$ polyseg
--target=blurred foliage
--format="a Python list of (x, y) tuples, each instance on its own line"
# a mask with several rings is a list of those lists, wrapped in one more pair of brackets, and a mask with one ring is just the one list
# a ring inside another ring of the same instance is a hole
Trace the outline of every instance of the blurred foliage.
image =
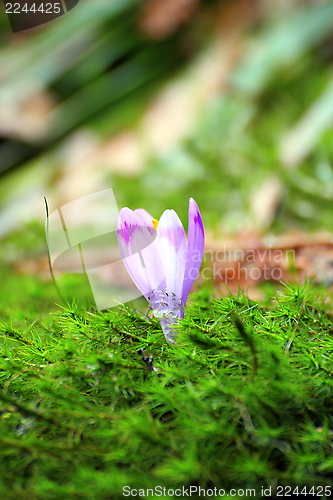
[[(142, 2), (135, 0), (117, 1), (95, 0), (85, 0), (77, 8), (57, 21), (53, 30), (46, 24), (43, 29), (28, 33), (20, 42), (17, 34), (19, 51), (15, 43), (4, 44), (0, 53), (2, 73), (0, 92), (0, 104), (7, 105), (9, 100), (17, 104), (36, 91), (47, 89), (53, 94), (58, 104), (52, 119), (52, 128), (48, 133), (46, 141), (19, 141), (20, 137), (8, 138), (14, 142), (2, 144), (2, 152), (1, 171), (6, 170), (18, 164), (28, 157), (50, 148), (55, 141), (76, 127), (87, 121), (91, 124), (107, 121), (117, 109), (117, 129), (123, 125), (120, 115), (124, 114), (123, 123), (132, 123), (137, 106), (142, 109), (149, 93), (178, 66), (186, 54), (179, 50), (179, 37), (176, 33), (166, 41), (154, 42), (136, 28), (139, 14), (138, 7)], [(5, 39), (3, 35), (3, 42), (10, 41), (10, 31)], [(106, 132), (112, 131), (112, 124)]]
[[(148, 105), (165, 84), (189, 79), (197, 60), (217, 40), (221, 40), (221, 30), (241, 31), (241, 52), (226, 78), (226, 86), (206, 100), (186, 137), (170, 147), (165, 154), (155, 154), (153, 148), (144, 159), (145, 167), (134, 174), (120, 173), (105, 167), (105, 185), (114, 188), (119, 206), (145, 207), (157, 218), (166, 207), (173, 207), (185, 221), (188, 196), (194, 196), (202, 210), (206, 224), (218, 232), (236, 232), (248, 226), (261, 230), (283, 231), (295, 227), (313, 230), (320, 228), (331, 229), (331, 207), (333, 194), (332, 145), (333, 94), (332, 89), (332, 26), (333, 6), (331, 2), (283, 3), (245, 2), (250, 13), (245, 29), (241, 2), (203, 2), (187, 21), (157, 41), (139, 28), (144, 2), (129, 0), (125, 2), (87, 0), (55, 24), (56, 29), (42, 29), (19, 36), (16, 43), (8, 43), (11, 34), (2, 35), (3, 44), (0, 54), (2, 73), (0, 89), (0, 106), (17, 105), (34, 91), (47, 91), (57, 103), (44, 127), (45, 135), (36, 140), (15, 129), (4, 134), (0, 148), (2, 172), (23, 164), (19, 171), (4, 175), (0, 190), (4, 227), (9, 219), (15, 222), (16, 212), (11, 212), (12, 204), (21, 196), (29, 176), (36, 191), (48, 189), (63, 172), (62, 159), (64, 140), (77, 130), (89, 130), (106, 140), (116, 132), (133, 128), (140, 138), (140, 121)], [(273, 176), (279, 185), (275, 207), (252, 207), (260, 186)], [(262, 225), (259, 214), (271, 210), (273, 215)], [(225, 21), (229, 11), (234, 9), (235, 22)], [(183, 119), (175, 114), (175, 121)]]
[[(198, 202), (208, 226), (218, 229), (217, 236), (221, 237), (221, 232), (233, 232), (255, 224), (255, 219), (259, 215), (252, 210), (252, 200), (256, 197), (258, 188), (270, 175), (280, 180), (282, 188), (279, 201), (271, 227), (263, 228), (281, 232), (296, 227), (310, 230), (321, 228), (332, 229), (333, 174), (333, 141), (332, 124), (333, 120), (332, 69), (332, 28), (330, 20), (333, 15), (332, 2), (318, 8), (297, 8), (288, 18), (285, 12), (273, 23), (263, 25), (250, 44), (248, 50), (230, 78), (229, 91), (217, 97), (203, 113), (193, 133), (183, 145), (170, 153), (164, 161), (152, 159), (146, 173), (141, 177), (129, 181), (118, 176), (115, 185), (120, 198), (120, 205), (153, 207), (154, 213), (160, 214), (165, 206), (176, 207), (182, 218), (186, 218), (186, 203), (179, 201), (183, 193), (190, 193)], [(289, 158), (283, 159), (283, 144), (293, 128), (313, 106), (305, 137), (296, 137), (284, 156), (292, 156), (297, 149), (302, 161), (296, 166), (288, 164)], [(317, 99), (323, 101), (319, 109), (315, 107)], [(153, 195), (157, 188), (159, 195), (158, 199)], [(324, 121), (322, 109), (326, 110), (326, 116)], [(312, 148), (308, 149), (310, 139)], [(262, 210), (267, 209), (263, 203)]]

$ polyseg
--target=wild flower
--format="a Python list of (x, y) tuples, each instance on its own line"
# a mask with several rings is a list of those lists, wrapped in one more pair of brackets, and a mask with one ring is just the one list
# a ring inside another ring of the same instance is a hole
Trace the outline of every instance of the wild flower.
[(118, 217), (117, 232), (119, 247), (124, 263), (131, 278), (148, 302), (148, 311), (152, 311), (154, 316), (158, 318), (167, 341), (175, 344), (176, 334), (174, 327), (180, 318), (184, 318), (184, 308), (191, 288), (199, 272), (204, 250), (204, 232), (201, 215), (194, 198), (189, 199), (188, 233), (187, 241), (183, 226), (179, 217), (174, 210), (165, 210), (158, 222), (145, 209), (138, 209), (133, 211), (126, 207), (121, 210)]

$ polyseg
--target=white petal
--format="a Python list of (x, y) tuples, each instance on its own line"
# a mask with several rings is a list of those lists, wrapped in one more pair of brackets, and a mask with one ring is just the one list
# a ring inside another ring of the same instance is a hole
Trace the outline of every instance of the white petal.
[(157, 227), (157, 235), (155, 240), (163, 266), (166, 283), (167, 291), (174, 293), (179, 300), (181, 297), (186, 260), (187, 247), (186, 238), (183, 226), (178, 216), (174, 210), (166, 210), (161, 217)]

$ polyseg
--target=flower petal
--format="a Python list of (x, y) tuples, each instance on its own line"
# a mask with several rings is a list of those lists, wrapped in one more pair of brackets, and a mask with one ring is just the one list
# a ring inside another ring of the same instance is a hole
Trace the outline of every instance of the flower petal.
[(189, 205), (188, 236), (188, 246), (187, 259), (183, 283), (183, 287), (181, 297), (181, 302), (183, 307), (185, 306), (190, 290), (199, 272), (203, 256), (204, 248), (204, 232), (201, 215), (197, 204), (193, 198), (190, 198)]
[(142, 221), (144, 226), (146, 226), (151, 235), (155, 238), (156, 236), (156, 232), (153, 225), (153, 222), (152, 222), (154, 218), (144, 209), (141, 208), (139, 209), (134, 210), (134, 213), (138, 215)]
[(186, 262), (186, 258), (187, 246), (185, 232), (182, 224), (178, 216), (174, 210), (166, 210), (161, 217), (157, 227), (157, 235), (155, 239), (164, 270), (167, 291), (174, 294), (180, 300), (182, 291), (184, 274)]
[(117, 224), (117, 232), (118, 242), (123, 261), (128, 272), (135, 284), (145, 297), (149, 300), (150, 293), (154, 290), (165, 287), (165, 277), (163, 267), (155, 240), (153, 239), (149, 230), (138, 215), (125, 206), (119, 213)]

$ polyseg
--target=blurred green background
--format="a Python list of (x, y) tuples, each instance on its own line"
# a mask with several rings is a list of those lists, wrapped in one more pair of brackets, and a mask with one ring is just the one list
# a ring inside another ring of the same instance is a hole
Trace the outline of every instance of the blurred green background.
[(208, 238), (220, 240), (229, 235), (261, 235), (297, 232), (331, 231), (333, 187), (333, 7), (332, 1), (272, 0), (81, 0), (78, 6), (63, 17), (34, 29), (12, 35), (3, 4), (0, 11), (0, 260), (3, 295), (2, 306), (3, 316), (13, 316), (13, 308), (24, 307), (23, 318), (45, 308), (57, 300), (48, 276), (44, 230), (45, 211), (43, 197), (47, 195), (51, 211), (84, 195), (113, 187), (119, 209), (144, 207), (158, 219), (165, 208), (174, 208), (186, 225), (189, 196), (195, 198), (201, 210)]

